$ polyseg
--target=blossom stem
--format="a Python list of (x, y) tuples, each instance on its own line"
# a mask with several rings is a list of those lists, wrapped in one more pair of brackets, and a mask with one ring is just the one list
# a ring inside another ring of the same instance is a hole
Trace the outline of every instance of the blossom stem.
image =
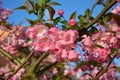
[(47, 53), (43, 53), (33, 65), (31, 71), (35, 71), (35, 70), (44, 58), (48, 56), (48, 54)]
[(58, 63), (57, 61), (49, 65), (42, 69), (38, 75), (40, 75), (44, 72), (48, 70), (52, 67)]
[(84, 28), (88, 28), (94, 24), (107, 12), (113, 5), (117, 3), (117, 2), (118, 1), (114, 0), (112, 2), (107, 5), (106, 6), (96, 18), (91, 22), (85, 26), (84, 27)]
[(18, 59), (13, 58), (12, 54), (11, 56), (10, 53), (6, 51), (2, 48), (0, 46), (0, 53), (7, 57), (10, 61), (12, 61), (14, 64), (19, 65), (21, 64), (21, 61)]
[(11, 76), (12, 76), (18, 72), (27, 62), (31, 57), (33, 55), (34, 51), (31, 51), (31, 52), (24, 61), (12, 74), (5, 80), (9, 80), (7, 79), (11, 78)]

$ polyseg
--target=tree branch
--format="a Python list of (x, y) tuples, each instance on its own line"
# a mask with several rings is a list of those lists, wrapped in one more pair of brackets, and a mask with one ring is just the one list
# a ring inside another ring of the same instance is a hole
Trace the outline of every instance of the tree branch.
[(34, 51), (32, 51), (27, 57), (21, 65), (6, 79), (8, 80), (10, 77), (11, 79), (11, 75), (12, 76), (18, 72), (27, 62), (31, 57), (33, 55)]
[(12, 54), (11, 56), (10, 53), (6, 51), (2, 48), (0, 46), (0, 53), (2, 54), (15, 64), (18, 65), (22, 64), (21, 63), (19, 59), (17, 59), (13, 58)]
[(84, 26), (84, 28), (88, 28), (94, 24), (107, 12), (113, 5), (117, 3), (117, 2), (118, 1), (114, 0), (106, 6), (101, 12), (93, 21), (88, 24), (89, 25)]

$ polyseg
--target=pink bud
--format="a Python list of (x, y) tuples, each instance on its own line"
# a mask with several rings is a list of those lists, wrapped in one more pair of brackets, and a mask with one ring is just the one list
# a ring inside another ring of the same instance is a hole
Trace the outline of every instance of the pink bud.
[(74, 26), (77, 24), (76, 20), (75, 19), (71, 19), (69, 22), (69, 25)]
[(63, 16), (64, 12), (63, 10), (59, 9), (58, 11), (58, 15)]

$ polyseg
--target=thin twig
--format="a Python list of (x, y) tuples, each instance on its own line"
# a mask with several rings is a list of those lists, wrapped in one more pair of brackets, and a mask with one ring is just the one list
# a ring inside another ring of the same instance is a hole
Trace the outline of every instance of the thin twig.
[(38, 66), (44, 58), (48, 56), (48, 54), (46, 53), (42, 53), (42, 54), (38, 59), (33, 65), (31, 71), (34, 71)]

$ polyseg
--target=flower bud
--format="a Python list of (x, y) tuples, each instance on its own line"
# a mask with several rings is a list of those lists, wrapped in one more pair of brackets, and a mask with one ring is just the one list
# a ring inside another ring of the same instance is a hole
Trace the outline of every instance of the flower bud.
[(75, 19), (71, 19), (69, 22), (69, 25), (74, 26), (77, 24), (76, 20)]
[(64, 12), (62, 9), (59, 9), (58, 11), (58, 15), (63, 16)]

